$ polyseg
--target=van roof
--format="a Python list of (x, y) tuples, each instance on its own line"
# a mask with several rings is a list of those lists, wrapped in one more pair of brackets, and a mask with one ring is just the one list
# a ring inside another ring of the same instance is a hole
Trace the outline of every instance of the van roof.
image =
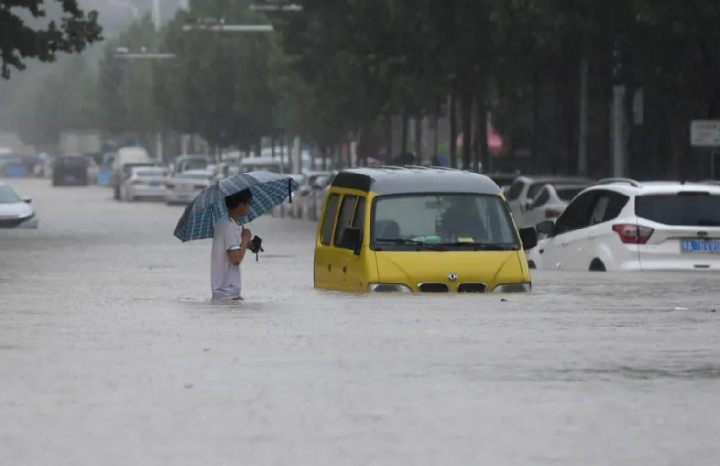
[(497, 195), (501, 192), (501, 188), (487, 176), (475, 173), (442, 167), (396, 166), (385, 166), (381, 167), (349, 169), (340, 172), (334, 179), (331, 186), (341, 188), (354, 189), (367, 192), (371, 191), (381, 195), (436, 192), (457, 193), (471, 193)]

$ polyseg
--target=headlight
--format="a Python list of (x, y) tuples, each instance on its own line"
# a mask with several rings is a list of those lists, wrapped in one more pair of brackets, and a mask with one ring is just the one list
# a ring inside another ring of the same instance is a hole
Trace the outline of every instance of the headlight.
[(396, 284), (374, 283), (370, 283), (368, 286), (368, 292), (398, 292), (411, 293), (412, 291), (408, 286), (401, 284)]
[(494, 293), (527, 293), (531, 291), (532, 287), (531, 283), (513, 283), (511, 284), (505, 284), (497, 285), (493, 290)]

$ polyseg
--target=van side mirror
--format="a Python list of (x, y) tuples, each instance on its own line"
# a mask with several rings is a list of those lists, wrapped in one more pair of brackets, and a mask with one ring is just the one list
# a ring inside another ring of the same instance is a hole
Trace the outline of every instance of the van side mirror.
[(531, 250), (537, 245), (538, 241), (536, 229), (533, 226), (528, 228), (524, 228), (519, 231), (520, 236), (521, 240), (524, 250)]
[(551, 220), (547, 220), (540, 223), (536, 226), (537, 232), (547, 237), (551, 237), (555, 236), (555, 223)]
[(346, 228), (343, 233), (341, 240), (341, 247), (352, 250), (355, 255), (359, 256), (361, 252), (362, 240), (362, 231), (358, 228)]
[(32, 198), (30, 197), (24, 197), (23, 196), (22, 201), (28, 204), (32, 204)]

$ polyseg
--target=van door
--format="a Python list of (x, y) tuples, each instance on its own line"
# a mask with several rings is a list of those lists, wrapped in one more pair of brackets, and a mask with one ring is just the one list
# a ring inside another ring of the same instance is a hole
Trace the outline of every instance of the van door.
[(333, 249), (331, 243), (333, 239), (340, 197), (338, 194), (332, 193), (329, 197), (319, 223), (315, 248), (314, 271), (314, 284), (316, 288), (332, 288), (333, 258)]
[(347, 228), (357, 228), (363, 231), (364, 227), (366, 200), (363, 196), (345, 195), (341, 204), (335, 235), (334, 244), (337, 253), (338, 273), (342, 284), (340, 288), (346, 291), (367, 291), (367, 274), (365, 270), (366, 262), (364, 255), (369, 253), (361, 248), (360, 255), (356, 255), (352, 250), (342, 243), (342, 236)]

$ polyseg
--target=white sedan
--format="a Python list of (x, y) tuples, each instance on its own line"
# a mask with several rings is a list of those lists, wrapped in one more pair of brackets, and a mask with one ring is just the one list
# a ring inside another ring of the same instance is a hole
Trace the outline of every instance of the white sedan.
[(217, 177), (214, 172), (206, 170), (190, 170), (177, 174), (166, 180), (166, 200), (167, 204), (190, 204), (199, 193), (211, 185), (216, 181)]
[(31, 198), (20, 198), (10, 186), (0, 182), (0, 228), (12, 228), (37, 229), (39, 225), (35, 212), (31, 204)]
[(120, 189), (120, 197), (122, 201), (131, 202), (140, 198), (151, 199), (149, 198), (164, 199), (166, 196), (165, 180), (168, 174), (167, 169), (162, 167), (152, 167), (142, 166), (140, 167), (132, 167), (129, 175), (122, 182)]
[(592, 185), (589, 183), (574, 185), (558, 185), (548, 184), (544, 185), (540, 191), (532, 201), (522, 216), (522, 225), (519, 227), (533, 227), (541, 222), (559, 217), (565, 209), (570, 201), (585, 189)]

